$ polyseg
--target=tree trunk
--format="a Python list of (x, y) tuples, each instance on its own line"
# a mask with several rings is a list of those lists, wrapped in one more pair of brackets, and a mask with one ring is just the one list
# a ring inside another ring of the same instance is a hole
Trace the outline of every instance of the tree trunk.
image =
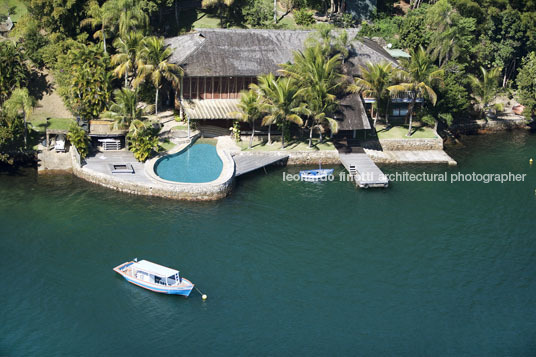
[(285, 147), (285, 125), (283, 122), (283, 125), (281, 127), (281, 139), (282, 143), (281, 148), (284, 149)]
[(416, 100), (416, 95), (415, 95), (410, 105), (409, 110), (409, 128), (408, 133), (406, 136), (410, 137), (411, 135), (412, 125), (413, 111)]
[(437, 134), (438, 125), (438, 121), (436, 118), (434, 126), (434, 130)]
[(271, 135), (271, 125), (270, 123), (268, 130), (268, 144), (270, 145), (272, 144)]
[(178, 0), (175, 0), (174, 2), (175, 8), (174, 6), (175, 10), (175, 17), (177, 29), (179, 26), (179, 13), (178, 4)]
[(255, 120), (253, 120), (252, 123), (252, 134), (250, 138), (249, 145), (249, 147), (247, 148), (251, 149), (252, 148), (253, 138), (254, 140), (255, 124)]
[(312, 142), (313, 130), (313, 125), (311, 125), (309, 135), (309, 148), (313, 147), (312, 146)]
[(376, 125), (379, 113), (379, 109), (378, 109), (375, 114), (373, 122), (373, 127), (376, 128)]
[(155, 103), (155, 114), (158, 114), (158, 97), (159, 89), (160, 88), (156, 87)]
[(101, 29), (103, 36), (103, 43), (104, 51), (105, 55), (107, 53), (106, 42), (106, 40), (105, 29), (104, 24)]
[(24, 124), (24, 140), (25, 148), (27, 148), (27, 117), (26, 112), (23, 107)]
[(125, 70), (125, 88), (129, 87), (128, 86), (128, 70)]
[(386, 122), (386, 126), (390, 125), (389, 124), (389, 99), (387, 100), (386, 109), (385, 118)]
[(277, 23), (277, 0), (274, 0), (274, 9), (273, 7), (274, 15), (274, 23)]

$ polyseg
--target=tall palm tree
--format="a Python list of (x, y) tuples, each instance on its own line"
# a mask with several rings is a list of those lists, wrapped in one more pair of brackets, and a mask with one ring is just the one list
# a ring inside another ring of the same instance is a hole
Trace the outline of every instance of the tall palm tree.
[(128, 88), (128, 81), (129, 73), (132, 73), (133, 78), (135, 75), (135, 67), (137, 54), (141, 46), (143, 39), (143, 35), (138, 32), (130, 32), (119, 37), (114, 41), (114, 45), (117, 51), (117, 53), (112, 56), (111, 61), (112, 65), (117, 65), (113, 73), (119, 78), (124, 75), (124, 87)]
[(7, 110), (11, 115), (16, 116), (21, 110), (23, 115), (24, 121), (24, 143), (27, 148), (27, 120), (33, 109), (35, 103), (34, 99), (30, 96), (27, 88), (16, 88), (12, 93), (10, 97), (4, 104)]
[(104, 53), (107, 53), (106, 37), (106, 33), (112, 25), (112, 20), (115, 12), (111, 10), (115, 3), (116, 2), (112, 1), (105, 2), (101, 7), (97, 1), (92, 1), (89, 5), (88, 13), (89, 17), (81, 21), (81, 27), (89, 26), (93, 29), (100, 27), (100, 29), (94, 33), (93, 37), (96, 39), (98, 38), (103, 40), (103, 45)]
[(269, 104), (268, 115), (265, 115), (262, 121), (263, 125), (277, 124), (281, 128), (282, 134), (282, 144), (281, 148), (285, 148), (285, 135), (291, 122), (299, 125), (303, 125), (303, 122), (301, 118), (297, 113), (301, 111), (302, 106), (300, 100), (303, 89), (298, 89), (298, 87), (291, 78), (285, 77), (281, 77), (275, 80), (265, 93), (267, 101)]
[(437, 95), (432, 88), (433, 83), (441, 81), (444, 74), (443, 69), (436, 69), (432, 64), (431, 60), (427, 55), (422, 46), (417, 50), (411, 51), (411, 59), (404, 63), (405, 70), (398, 71), (402, 82), (388, 87), (389, 91), (393, 94), (397, 94), (401, 92), (409, 92), (411, 99), (408, 109), (409, 119), (409, 128), (407, 136), (411, 136), (412, 127), (413, 111), (418, 97), (427, 98), (435, 105), (437, 101)]
[(169, 62), (169, 58), (173, 55), (173, 50), (165, 45), (163, 39), (152, 36), (145, 39), (139, 52), (138, 59), (138, 76), (134, 81), (134, 86), (137, 86), (149, 76), (156, 90), (155, 101), (155, 113), (158, 114), (158, 100), (159, 90), (162, 86), (162, 80), (163, 78), (170, 82), (174, 88), (178, 89), (183, 71), (180, 66)]
[(119, 32), (121, 36), (123, 36), (132, 31), (146, 33), (149, 25), (149, 18), (146, 12), (142, 7), (142, 3), (135, 0), (117, 0), (117, 4), (116, 8), (120, 9), (118, 22), (119, 24)]
[(501, 74), (502, 69), (500, 67), (494, 68), (488, 71), (483, 67), (479, 67), (482, 74), (482, 80), (473, 75), (469, 75), (469, 79), (473, 90), (473, 97), (477, 100), (481, 107), (484, 113), (485, 113), (488, 108), (490, 103), (496, 95), (498, 86), (498, 81)]
[(360, 77), (355, 79), (355, 83), (347, 88), (352, 92), (359, 92), (364, 96), (374, 98), (377, 104), (377, 109), (374, 118), (373, 126), (376, 127), (380, 109), (382, 103), (385, 103), (386, 120), (386, 124), (388, 124), (388, 108), (390, 101), (389, 88), (393, 83), (395, 69), (391, 63), (385, 62), (374, 64), (369, 62), (366, 66), (360, 66)]
[(319, 128), (321, 133), (325, 124), (333, 131), (331, 132), (336, 132), (338, 128), (337, 122), (330, 117), (337, 108), (336, 99), (337, 92), (343, 84), (343, 75), (340, 73), (341, 57), (338, 53), (330, 57), (325, 57), (322, 45), (318, 44), (313, 47), (308, 47), (302, 52), (294, 52), (294, 63), (282, 65), (281, 73), (293, 79), (304, 88), (302, 94), (307, 104), (303, 108), (303, 113), (309, 117), (308, 123), (309, 129), (309, 148), (312, 144), (312, 136), (314, 128)]
[(239, 121), (247, 122), (251, 125), (252, 131), (248, 146), (251, 150), (255, 132), (255, 122), (262, 117), (265, 110), (266, 109), (262, 103), (261, 99), (259, 96), (259, 92), (252, 89), (248, 91), (242, 91), (240, 98), (240, 102), (237, 106), (240, 108), (240, 112), (234, 112), (230, 114), (236, 116)]
[(115, 100), (110, 107), (110, 110), (104, 113), (104, 116), (114, 120), (114, 128), (127, 128), (136, 120), (140, 120), (144, 118), (142, 109), (138, 107), (137, 91), (131, 90), (127, 88), (122, 88), (114, 91), (114, 98)]

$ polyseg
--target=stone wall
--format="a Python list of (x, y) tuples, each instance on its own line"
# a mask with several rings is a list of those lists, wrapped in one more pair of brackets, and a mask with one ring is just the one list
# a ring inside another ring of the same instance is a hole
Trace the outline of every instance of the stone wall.
[(383, 151), (411, 151), (434, 150), (443, 150), (443, 139), (438, 136), (437, 138), (423, 139), (381, 139), (379, 140), (381, 147)]
[(461, 124), (457, 124), (450, 127), (450, 131), (457, 134), (481, 134), (492, 133), (500, 131), (520, 129), (530, 129), (524, 117), (520, 116), (514, 119), (492, 120), (484, 121), (486, 120), (478, 120), (473, 122)]

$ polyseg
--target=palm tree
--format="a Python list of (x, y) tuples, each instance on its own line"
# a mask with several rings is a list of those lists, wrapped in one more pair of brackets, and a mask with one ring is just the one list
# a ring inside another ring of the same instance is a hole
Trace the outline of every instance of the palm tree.
[(119, 78), (124, 75), (124, 88), (128, 87), (128, 76), (131, 72), (135, 77), (135, 69), (137, 53), (143, 41), (143, 35), (138, 32), (130, 32), (116, 39), (114, 42), (114, 46), (116, 47), (117, 53), (112, 56), (111, 61), (112, 65), (118, 66), (114, 70), (114, 74)]
[(248, 91), (242, 91), (240, 98), (240, 102), (237, 106), (240, 108), (240, 112), (233, 112), (230, 114), (236, 116), (238, 120), (250, 123), (252, 129), (252, 133), (248, 145), (248, 149), (251, 149), (254, 137), (255, 131), (255, 121), (261, 118), (266, 108), (263, 105), (259, 96), (259, 92), (252, 89)]
[(427, 55), (422, 46), (417, 50), (411, 51), (411, 59), (405, 62), (405, 70), (399, 71), (401, 82), (400, 84), (393, 85), (388, 88), (391, 94), (397, 94), (403, 92), (408, 92), (411, 98), (410, 104), (408, 108), (409, 120), (409, 128), (407, 136), (411, 136), (412, 127), (413, 111), (416, 103), (417, 97), (426, 97), (435, 105), (437, 101), (437, 96), (435, 92), (432, 88), (433, 83), (440, 81), (444, 74), (443, 70), (434, 68), (430, 59)]
[(220, 27), (224, 27), (223, 18), (224, 7), (229, 7), (233, 5), (234, 1), (235, 0), (202, 0), (202, 7), (205, 8), (216, 6), (218, 7), (218, 12), (220, 20)]
[(302, 108), (300, 101), (300, 99), (303, 89), (298, 89), (298, 87), (291, 78), (285, 77), (280, 77), (272, 83), (265, 93), (267, 102), (269, 103), (268, 114), (264, 116), (262, 123), (264, 125), (276, 124), (280, 126), (282, 131), (282, 144), (281, 148), (285, 148), (285, 135), (288, 129), (289, 123), (294, 123), (298, 125), (303, 125), (303, 121), (297, 114)]
[(97, 1), (92, 1), (89, 5), (88, 13), (89, 17), (81, 21), (81, 27), (90, 25), (92, 29), (97, 29), (100, 25), (100, 29), (94, 33), (94, 39), (102, 38), (103, 44), (104, 53), (107, 53), (106, 36), (106, 32), (108, 28), (112, 26), (112, 20), (114, 13), (112, 10), (112, 6), (116, 3), (112, 1), (108, 1), (101, 6), (100, 7)]
[(143, 111), (138, 106), (137, 95), (137, 91), (131, 90), (127, 88), (122, 88), (115, 91), (114, 96), (115, 100), (110, 107), (110, 110), (104, 113), (104, 116), (114, 120), (114, 128), (128, 128), (134, 121), (143, 119)]
[(293, 79), (304, 88), (303, 96), (307, 104), (302, 107), (302, 112), (306, 114), (309, 118), (309, 147), (312, 147), (312, 136), (314, 128), (319, 128), (321, 133), (324, 125), (329, 126), (332, 132), (336, 132), (338, 128), (337, 122), (330, 117), (337, 108), (336, 99), (337, 92), (343, 83), (343, 77), (340, 72), (341, 56), (336, 54), (328, 58), (324, 54), (322, 45), (318, 44), (313, 47), (308, 47), (302, 52), (294, 52), (294, 63), (282, 65), (281, 73)]
[(179, 66), (168, 61), (173, 53), (172, 49), (164, 45), (163, 39), (152, 36), (145, 39), (138, 57), (138, 63), (139, 75), (134, 81), (134, 86), (136, 87), (149, 76), (156, 90), (155, 101), (155, 113), (158, 114), (158, 100), (159, 90), (162, 85), (162, 77), (171, 82), (174, 88), (178, 88), (180, 84), (180, 79), (183, 74), (183, 70)]
[(12, 93), (10, 97), (4, 104), (7, 110), (12, 116), (16, 116), (21, 110), (23, 115), (24, 121), (24, 143), (27, 148), (27, 120), (33, 109), (35, 103), (34, 99), (30, 96), (27, 88), (16, 88)]
[(119, 32), (121, 36), (123, 36), (132, 31), (136, 32), (140, 31), (145, 34), (149, 24), (149, 18), (146, 12), (141, 6), (141, 2), (139, 3), (135, 0), (118, 0), (116, 8), (120, 10), (119, 21)]
[(484, 67), (480, 67), (482, 75), (482, 80), (473, 75), (469, 75), (469, 79), (473, 90), (473, 97), (477, 100), (481, 107), (484, 113), (485, 113), (488, 108), (490, 103), (494, 98), (497, 92), (498, 82), (502, 70), (500, 67), (494, 68), (488, 71)]
[[(249, 87), (256, 92), (257, 92), (259, 100), (262, 105), (269, 105), (268, 97), (267, 92), (273, 91), (276, 80), (274, 74), (270, 73), (266, 75), (261, 75), (257, 77), (258, 84), (252, 83)], [(270, 145), (272, 144), (271, 135), (271, 127), (272, 123), (268, 123), (268, 144)]]
[(361, 74), (360, 77), (355, 79), (354, 85), (349, 86), (348, 90), (352, 92), (360, 92), (363, 96), (374, 98), (377, 104), (377, 109), (374, 118), (373, 126), (375, 127), (378, 119), (381, 104), (385, 101), (386, 109), (386, 124), (388, 124), (388, 108), (390, 100), (389, 88), (392, 84), (395, 70), (392, 64), (388, 62), (384, 62), (375, 64), (369, 62), (365, 67), (361, 66), (360, 69)]

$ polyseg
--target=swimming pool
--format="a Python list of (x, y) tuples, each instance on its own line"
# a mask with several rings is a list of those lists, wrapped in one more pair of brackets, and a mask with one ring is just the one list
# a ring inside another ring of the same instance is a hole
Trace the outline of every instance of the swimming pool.
[(187, 149), (176, 154), (166, 156), (158, 160), (155, 166), (155, 173), (163, 179), (176, 182), (195, 183), (202, 183), (216, 180), (220, 176), (223, 167), (223, 163), (217, 152), (216, 146), (208, 144), (200, 143), (192, 146)]

